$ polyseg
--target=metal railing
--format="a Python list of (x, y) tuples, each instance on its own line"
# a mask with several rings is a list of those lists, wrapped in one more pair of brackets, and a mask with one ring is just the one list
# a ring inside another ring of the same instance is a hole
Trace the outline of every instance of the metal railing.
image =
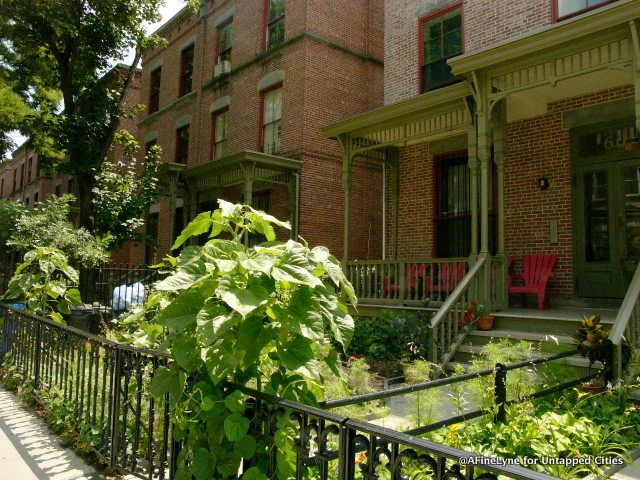
[(389, 260), (349, 261), (345, 262), (345, 274), (353, 286), (359, 303), (369, 303), (407, 305), (423, 305), (428, 302), (432, 305), (439, 305), (443, 303), (465, 276), (468, 270), (468, 258), (450, 258), (448, 259), (411, 260)]
[(622, 346), (623, 340), (626, 340), (631, 347), (636, 350), (640, 349), (640, 263), (639, 263), (626, 293), (621, 307), (619, 310), (609, 335), (609, 339), (613, 344), (616, 351), (614, 372), (616, 378), (622, 378), (622, 363), (623, 359), (622, 350)]
[(84, 432), (85, 440), (107, 461), (110, 468), (128, 471), (150, 480), (167, 478), (171, 469), (172, 455), (177, 453), (171, 438), (168, 395), (160, 402), (148, 394), (148, 387), (158, 367), (167, 365), (170, 357), (161, 353), (118, 344), (73, 328), (0, 305), (0, 314), (4, 321), (0, 343), (0, 353), (6, 362), (16, 367), (26, 381), (30, 381), (36, 389), (42, 389), (62, 400), (69, 420), (77, 427), (77, 432)]
[(459, 345), (463, 342), (470, 328), (465, 325), (465, 315), (470, 306), (470, 301), (478, 299), (479, 291), (479, 281), (482, 275), (486, 257), (479, 257), (476, 262), (450, 295), (431, 320), (428, 328), (429, 342), (429, 359), (442, 370), (446, 367)]
[[(0, 348), (5, 361), (37, 388), (54, 393), (64, 401), (78, 432), (89, 432), (88, 441), (105, 458), (112, 469), (119, 469), (150, 480), (173, 478), (180, 445), (172, 440), (168, 394), (158, 401), (149, 394), (149, 385), (158, 367), (168, 365), (171, 359), (167, 354), (118, 344), (99, 337), (0, 305), (0, 318), (4, 319)], [(507, 372), (576, 354), (573, 350), (544, 358), (513, 364), (390, 390), (330, 401), (318, 408), (282, 399), (242, 386), (228, 385), (230, 389), (242, 390), (250, 399), (251, 408), (244, 414), (250, 419), (251, 433), (255, 439), (268, 447), (268, 476), (273, 479), (278, 467), (276, 436), (280, 417), (287, 417), (294, 429), (295, 479), (302, 480), (310, 469), (316, 469), (320, 479), (354, 480), (358, 468), (365, 479), (408, 478), (408, 472), (418, 469), (431, 478), (470, 478), (497, 479), (498, 474), (508, 478), (531, 480), (548, 480), (555, 477), (419, 438), (415, 435), (485, 414), (488, 410), (479, 410), (435, 424), (418, 427), (405, 433), (345, 417), (326, 409), (364, 402), (494, 375), (497, 421), (504, 421), (505, 405), (526, 399), (507, 399)], [(540, 396), (571, 387), (599, 375), (594, 374), (537, 392), (528, 398)], [(256, 457), (237, 466), (242, 473), (258, 461)], [(469, 465), (468, 458), (474, 458), (479, 466)]]

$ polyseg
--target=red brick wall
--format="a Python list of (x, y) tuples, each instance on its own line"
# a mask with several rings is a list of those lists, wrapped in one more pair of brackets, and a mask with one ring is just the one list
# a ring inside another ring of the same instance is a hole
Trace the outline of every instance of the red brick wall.
[[(175, 121), (183, 115), (191, 115), (189, 167), (209, 163), (212, 127), (210, 104), (225, 95), (230, 96), (227, 150), (229, 154), (260, 148), (262, 95), (256, 88), (262, 76), (284, 69), (281, 155), (304, 160), (300, 175), (300, 235), (312, 245), (325, 244), (339, 257), (342, 252), (343, 197), (342, 192), (342, 156), (338, 143), (322, 136), (322, 127), (381, 105), (382, 93), (382, 41), (383, 13), (381, 0), (346, 0), (323, 2), (317, 0), (287, 1), (285, 17), (285, 38), (290, 39), (302, 35), (308, 36), (239, 71), (233, 70), (263, 54), (263, 38), (262, 5), (257, 9), (255, 1), (237, 0), (210, 4), (213, 8), (204, 21), (188, 20), (174, 22), (164, 33), (170, 42), (168, 47), (147, 52), (143, 62), (142, 99), (148, 98), (149, 71), (162, 60), (162, 77), (159, 113), (146, 119), (146, 111), (139, 119), (139, 137), (142, 141), (150, 132), (156, 132), (158, 143), (163, 149), (163, 161), (173, 161), (175, 153)], [(381, 256), (379, 235), (369, 234), (381, 228), (380, 209), (365, 215), (366, 206), (381, 203), (381, 180), (379, 169), (357, 167), (354, 172), (353, 221), (351, 255), (360, 258)], [(227, 84), (216, 88), (204, 88), (213, 78), (216, 38), (214, 22), (231, 8), (235, 8), (231, 75)], [(194, 92), (189, 103), (176, 108), (180, 46), (195, 34)], [(289, 219), (288, 193), (273, 191), (271, 213)], [(161, 207), (160, 226), (162, 239), (167, 237), (164, 210), (164, 203)]]
[(505, 0), (499, 1), (493, 0), (489, 2), (485, 0), (465, 0), (463, 12), (464, 38), (465, 52), (477, 50), (540, 28), (552, 22), (552, 0)]
[[(518, 259), (527, 254), (543, 252), (558, 255), (559, 259), (555, 275), (550, 284), (551, 296), (575, 296), (573, 258), (573, 236), (570, 144), (569, 131), (562, 128), (562, 112), (631, 96), (634, 94), (631, 85), (597, 92), (582, 96), (569, 98), (548, 104), (548, 114), (542, 116), (510, 123), (507, 130), (507, 158), (505, 174), (505, 212), (506, 248), (508, 254)], [(552, 219), (558, 221), (558, 244), (549, 244), (549, 223)], [(539, 177), (549, 177), (552, 187), (542, 192), (535, 183)], [(522, 265), (516, 262), (516, 268), (519, 272)]]

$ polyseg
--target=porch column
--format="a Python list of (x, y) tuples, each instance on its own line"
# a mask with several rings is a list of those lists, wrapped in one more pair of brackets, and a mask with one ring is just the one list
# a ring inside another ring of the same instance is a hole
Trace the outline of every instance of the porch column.
[(471, 224), (470, 255), (470, 262), (475, 262), (478, 254), (478, 172), (477, 149), (477, 135), (475, 117), (473, 123), (470, 127), (468, 134), (468, 164), (470, 171), (470, 206)]
[(399, 174), (398, 170), (399, 166), (399, 151), (396, 149), (392, 149), (388, 151), (388, 155), (390, 170), (390, 185), (391, 203), (393, 220), (392, 241), (392, 259), (398, 259), (398, 243), (399, 221), (398, 215), (399, 207)]
[[(253, 164), (244, 167), (245, 176), (244, 180), (243, 203), (250, 206), (252, 203), (253, 179)], [(249, 234), (247, 233), (244, 237), (244, 242), (245, 246), (249, 247)]]
[(299, 172), (290, 172), (291, 180), (288, 187), (289, 189), (290, 221), (291, 228), (290, 235), (292, 239), (297, 241), (299, 229), (298, 222), (299, 184)]
[(640, 32), (640, 28), (638, 20), (634, 20), (629, 23), (631, 36), (631, 40), (633, 48), (633, 60), (632, 71), (634, 84), (635, 100), (636, 135), (640, 135)]
[(505, 211), (504, 188), (504, 174), (506, 143), (506, 99), (501, 101), (495, 106), (494, 143), (494, 161), (496, 166), (497, 216), (497, 254), (496, 256), (499, 261), (495, 277), (496, 299), (505, 309), (508, 304), (507, 285), (508, 266), (507, 255), (505, 249)]
[(353, 157), (351, 153), (351, 140), (350, 136), (346, 135), (339, 138), (343, 151), (343, 173), (342, 178), (344, 201), (343, 241), (343, 262), (347, 262), (349, 255), (349, 238), (350, 194), (352, 182), (352, 165)]
[(481, 277), (479, 295), (480, 301), (490, 312), (492, 308), (491, 301), (491, 257), (489, 251), (489, 197), (491, 193), (489, 186), (489, 182), (491, 155), (490, 107), (488, 97), (489, 92), (487, 79), (484, 75), (473, 72), (476, 106), (477, 154), (477, 159), (480, 169), (480, 250), (479, 255), (485, 258), (485, 263)]

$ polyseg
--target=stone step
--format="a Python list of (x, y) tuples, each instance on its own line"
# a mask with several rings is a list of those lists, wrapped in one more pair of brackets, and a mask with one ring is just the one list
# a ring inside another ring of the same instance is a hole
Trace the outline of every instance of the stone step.
[(469, 333), (466, 340), (475, 345), (484, 345), (488, 343), (492, 340), (507, 339), (511, 340), (515, 342), (522, 340), (539, 343), (550, 342), (562, 345), (573, 345), (573, 338), (569, 335), (553, 335), (546, 333), (532, 332), (510, 329), (494, 329), (489, 331), (471, 330)]
[(522, 308), (512, 308), (506, 310), (492, 313), (495, 318), (494, 330), (508, 330), (544, 334), (570, 336), (574, 334), (579, 325), (583, 315), (599, 315), (603, 325), (613, 325), (618, 310), (612, 309), (568, 308), (553, 308), (542, 310)]

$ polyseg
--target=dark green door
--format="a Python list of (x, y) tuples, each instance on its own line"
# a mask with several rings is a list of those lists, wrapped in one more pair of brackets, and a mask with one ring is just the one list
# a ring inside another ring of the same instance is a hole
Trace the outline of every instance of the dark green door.
[(608, 161), (575, 167), (574, 206), (574, 217), (576, 230), (575, 253), (578, 297), (623, 298), (636, 265), (640, 258), (640, 158), (632, 158), (624, 160)]

